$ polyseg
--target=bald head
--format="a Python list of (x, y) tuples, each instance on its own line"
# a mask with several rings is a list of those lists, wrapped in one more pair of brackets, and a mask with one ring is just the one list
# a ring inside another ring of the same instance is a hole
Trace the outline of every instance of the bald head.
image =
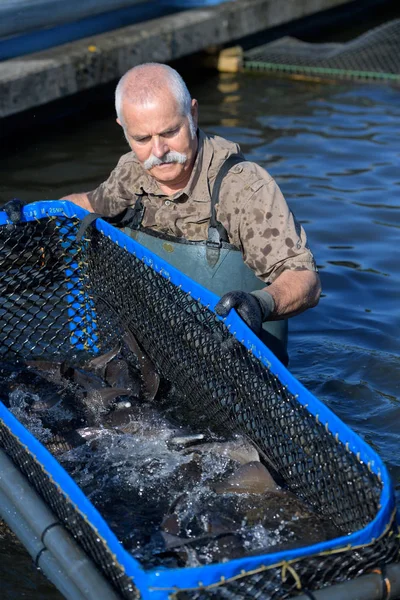
[(118, 118), (121, 124), (124, 124), (124, 108), (125, 104), (134, 104), (142, 106), (148, 106), (156, 100), (163, 98), (167, 95), (171, 95), (176, 101), (178, 110), (182, 116), (186, 116), (190, 118), (191, 112), (191, 97), (185, 83), (180, 75), (173, 69), (167, 65), (156, 63), (146, 63), (132, 68), (121, 78), (117, 86), (115, 94), (115, 105)]

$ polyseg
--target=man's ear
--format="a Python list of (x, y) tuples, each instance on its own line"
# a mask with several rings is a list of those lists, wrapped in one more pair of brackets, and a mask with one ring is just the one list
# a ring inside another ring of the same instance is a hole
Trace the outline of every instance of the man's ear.
[(191, 104), (191, 113), (193, 120), (194, 123), (197, 129), (198, 121), (198, 102), (196, 99), (192, 99)]
[(119, 118), (117, 118), (116, 121), (121, 127), (123, 127), (121, 121), (120, 122)]

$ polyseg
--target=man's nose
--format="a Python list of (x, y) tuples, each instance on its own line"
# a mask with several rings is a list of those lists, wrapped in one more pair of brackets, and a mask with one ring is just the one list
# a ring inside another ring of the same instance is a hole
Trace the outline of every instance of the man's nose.
[(163, 138), (159, 136), (154, 136), (153, 141), (153, 145), (152, 152), (157, 158), (161, 158), (167, 153), (169, 149), (168, 146)]

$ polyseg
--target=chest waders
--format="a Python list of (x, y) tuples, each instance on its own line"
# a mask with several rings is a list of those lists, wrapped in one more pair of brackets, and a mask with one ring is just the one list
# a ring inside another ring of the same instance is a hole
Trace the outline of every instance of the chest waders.
[[(142, 200), (142, 195), (138, 197), (134, 210), (135, 214), (134, 223), (130, 222), (128, 227), (123, 228), (125, 232), (139, 243), (207, 289), (220, 296), (232, 290), (239, 290), (249, 292), (263, 288), (267, 285), (255, 276), (253, 272), (244, 262), (241, 251), (230, 243), (225, 228), (216, 220), (215, 209), (219, 199), (219, 193), (222, 180), (232, 166), (243, 161), (243, 157), (236, 155), (231, 155), (222, 166), (217, 176), (213, 187), (211, 201), (211, 215), (208, 233), (208, 239), (203, 241), (192, 241), (172, 236), (141, 227), (144, 211)], [(259, 337), (286, 366), (288, 362), (287, 348), (288, 326), (287, 320), (266, 321)]]

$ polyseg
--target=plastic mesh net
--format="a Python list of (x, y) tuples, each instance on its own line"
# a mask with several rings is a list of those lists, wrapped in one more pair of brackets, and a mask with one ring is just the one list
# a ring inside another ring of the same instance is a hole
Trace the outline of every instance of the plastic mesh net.
[[(81, 243), (74, 240), (80, 221), (58, 216), (0, 228), (0, 356), (7, 360), (68, 354), (74, 349), (105, 351), (113, 347), (126, 329), (132, 331), (163, 377), (173, 383), (187, 414), (217, 430), (244, 433), (258, 446), (292, 491), (322, 516), (329, 517), (344, 534), (360, 530), (377, 515), (382, 489), (380, 479), (329, 430), (329, 424), (321, 424), (263, 363), (233, 337), (226, 326), (208, 308), (136, 256), (93, 227), (87, 230)], [(399, 541), (394, 534), (394, 523), (381, 539), (355, 551), (345, 548), (319, 557), (307, 558), (246, 573), (209, 590), (176, 592), (180, 598), (288, 598), (304, 587), (316, 590), (323, 585), (361, 574), (378, 563), (399, 560)], [(125, 598), (136, 597), (137, 591), (121, 565), (116, 564), (106, 544), (96, 543), (92, 528), (53, 483), (43, 467), (34, 461), (4, 425), (1, 429), (0, 442), (56, 514)]]
[(400, 18), (375, 28), (353, 40), (344, 44), (332, 43), (321, 44), (307, 43), (291, 37), (285, 37), (272, 42), (247, 51), (244, 56), (244, 69), (249, 70), (257, 70), (279, 72), (289, 74), (299, 74), (329, 78), (366, 79), (384, 80), (400, 82)]

